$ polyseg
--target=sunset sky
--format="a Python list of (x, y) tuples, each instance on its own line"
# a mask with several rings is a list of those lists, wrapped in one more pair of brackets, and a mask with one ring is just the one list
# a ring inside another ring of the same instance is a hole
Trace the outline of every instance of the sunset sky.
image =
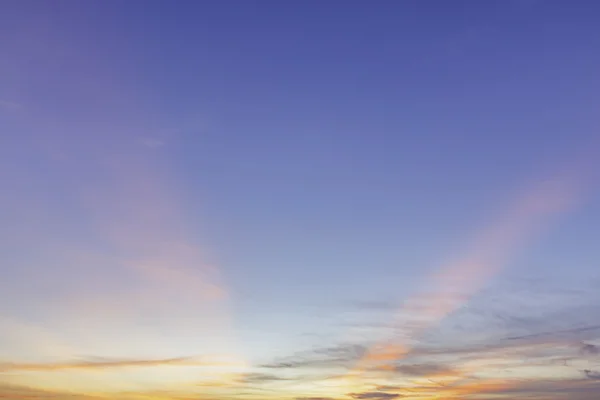
[(0, 399), (89, 400), (433, 400), (595, 400), (600, 392), (600, 64), (600, 2), (592, 0), (204, 0), (0, 0)]

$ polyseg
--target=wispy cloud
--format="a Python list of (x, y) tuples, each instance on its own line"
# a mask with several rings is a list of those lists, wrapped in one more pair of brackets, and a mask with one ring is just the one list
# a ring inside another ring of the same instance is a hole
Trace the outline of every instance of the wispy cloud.
[(15, 400), (27, 399), (50, 400), (99, 400), (104, 399), (106, 397), (94, 395), (73, 393), (68, 391), (48, 390), (19, 385), (14, 385), (6, 383), (0, 383), (0, 399)]
[(394, 368), (394, 371), (407, 376), (428, 376), (451, 375), (458, 373), (453, 367), (447, 365), (436, 363), (425, 363), (423, 364), (409, 364), (399, 365)]
[(147, 360), (116, 360), (94, 361), (61, 362), (57, 363), (18, 363), (10, 362), (0, 363), (0, 372), (31, 371), (50, 371), (73, 370), (101, 370), (113, 368), (147, 367), (162, 366), (204, 366), (209, 367), (235, 365), (235, 363), (213, 360), (203, 360), (202, 358), (182, 357), (180, 358), (157, 359)]
[(506, 340), (518, 340), (538, 338), (546, 336), (558, 336), (572, 334), (587, 332), (596, 331), (600, 331), (600, 325), (591, 325), (593, 326), (588, 326), (570, 329), (536, 333), (526, 335), (518, 336), (507, 337)]
[(248, 373), (240, 380), (244, 383), (269, 383), (274, 382), (289, 381), (291, 378), (286, 378), (278, 375), (261, 373)]
[(403, 307), (393, 320), (404, 332), (402, 341), (395, 337), (372, 346), (349, 375), (356, 378), (369, 368), (390, 368), (389, 365), (407, 354), (411, 348), (410, 342), (421, 339), (427, 330), (466, 303), (491, 278), (498, 273), (514, 253), (533, 237), (546, 229), (549, 222), (574, 209), (581, 201), (584, 191), (588, 187), (591, 157), (582, 157), (559, 171), (555, 176), (537, 182), (522, 193), (488, 226), (477, 232), (464, 253), (459, 256), (456, 261), (444, 263), (431, 278), (430, 289), (405, 301)]
[(296, 397), (295, 400), (335, 400), (334, 398), (328, 397)]
[(364, 355), (366, 348), (363, 344), (342, 344), (326, 347), (318, 347), (307, 351), (299, 352), (289, 357), (262, 365), (263, 368), (281, 369), (304, 368), (326, 368), (347, 367)]
[[(513, 393), (522, 393), (522, 398), (540, 396), (545, 399), (562, 399), (555, 391), (559, 389), (583, 400), (591, 399), (588, 388), (578, 376), (587, 368), (586, 381), (593, 381), (595, 377), (593, 369), (585, 367), (591, 358), (596, 357), (594, 341), (600, 334), (595, 325), (581, 325), (585, 321), (594, 321), (597, 316), (593, 302), (586, 305), (583, 301), (595, 301), (595, 297), (588, 295), (584, 287), (577, 286), (584, 292), (574, 298), (575, 304), (565, 303), (565, 294), (571, 290), (563, 285), (565, 293), (538, 285), (534, 288), (529, 284), (531, 299), (536, 299), (536, 290), (554, 295), (555, 299), (543, 296), (547, 304), (544, 309), (536, 308), (537, 312), (528, 316), (515, 310), (516, 316), (510, 314), (511, 310), (507, 309), (505, 315), (484, 312), (474, 307), (469, 317), (477, 319), (480, 326), (501, 321), (501, 329), (495, 328), (490, 331), (491, 336), (470, 340), (472, 334), (465, 328), (455, 329), (451, 335), (442, 334), (451, 326), (452, 318), (448, 320), (440, 334), (425, 336), (399, 359), (389, 358), (389, 368), (378, 370), (370, 370), (364, 375), (360, 386), (350, 392), (356, 396), (365, 393), (383, 393), (382, 397), (394, 395), (409, 398), (424, 398), (442, 395), (447, 399), (485, 398), (512, 398)], [(367, 341), (319, 347), (301, 352), (265, 365), (270, 368), (292, 369), (297, 368), (311, 370), (316, 373), (312, 383), (319, 385), (321, 381), (331, 385), (345, 387), (344, 371), (350, 371), (354, 362), (362, 357), (370, 345)], [(536, 382), (553, 382), (554, 392), (543, 388)], [(504, 300), (519, 300), (522, 306), (527, 306), (527, 302), (519, 297), (512, 299), (510, 290)], [(489, 301), (480, 296), (478, 306), (484, 307)], [(554, 329), (560, 326), (580, 325), (571, 329)], [(554, 382), (549, 378), (562, 375), (565, 379)], [(468, 313), (470, 309), (466, 308), (461, 312)], [(518, 335), (510, 332), (527, 333)], [(531, 377), (534, 370), (537, 377)]]
[(351, 393), (348, 394), (348, 396), (354, 399), (361, 400), (386, 400), (395, 399), (401, 396), (398, 394), (382, 392), (378, 391), (373, 392)]
[[(38, 388), (26, 385), (18, 385), (0, 382), (0, 399), (13, 400), (23, 400), (27, 399), (46, 400), (111, 400), (115, 399), (130, 400), (211, 400), (215, 398), (213, 394), (190, 390), (165, 390), (137, 391), (133, 392), (129, 391), (82, 393), (67, 390), (49, 389)], [(230, 398), (237, 398), (238, 396), (231, 395)]]
[(583, 371), (586, 377), (593, 380), (600, 380), (600, 373), (599, 371), (587, 370), (587, 369)]
[(580, 350), (581, 354), (585, 356), (597, 356), (600, 354), (600, 350), (598, 346), (597, 345), (589, 344), (584, 344)]

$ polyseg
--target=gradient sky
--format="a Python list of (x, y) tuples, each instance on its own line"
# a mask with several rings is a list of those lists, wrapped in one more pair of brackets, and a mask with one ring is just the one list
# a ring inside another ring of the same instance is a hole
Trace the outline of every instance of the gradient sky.
[(600, 233), (600, 134), (600, 3), (592, 0), (238, 1), (3, 0), (0, 9), (0, 399), (262, 399), (317, 400), (468, 399), (593, 400), (600, 389), (600, 254), (595, 243)]

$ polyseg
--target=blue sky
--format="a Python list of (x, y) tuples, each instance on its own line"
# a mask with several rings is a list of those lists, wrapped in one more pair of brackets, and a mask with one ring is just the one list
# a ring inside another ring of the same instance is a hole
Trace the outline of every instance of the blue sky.
[[(67, 390), (81, 397), (143, 394), (153, 398), (178, 399), (174, 384), (200, 396), (240, 397), (392, 399), (406, 394), (407, 384), (428, 396), (454, 388), (445, 396), (476, 396), (475, 378), (493, 380), (480, 393), (539, 395), (539, 385), (553, 389), (552, 400), (576, 393), (586, 399), (598, 375), (594, 351), (580, 352), (597, 338), (600, 300), (592, 288), (599, 280), (595, 244), (600, 216), (596, 187), (600, 52), (599, 5), (592, 1), (260, 1), (178, 2), (156, 1), (15, 1), (0, 4), (0, 162), (4, 195), (1, 200), (0, 316), (0, 392), (17, 398), (35, 390), (61, 397)], [(523, 349), (538, 363), (523, 372), (529, 386), (518, 388), (498, 366), (496, 352)], [(568, 357), (576, 367), (537, 368), (554, 357)], [(442, 371), (454, 383), (430, 387), (423, 381)], [(465, 367), (476, 361), (489, 367), (477, 377)], [(215, 375), (217, 380), (198, 389), (197, 376)], [(507, 345), (506, 338), (526, 336), (525, 344)]]

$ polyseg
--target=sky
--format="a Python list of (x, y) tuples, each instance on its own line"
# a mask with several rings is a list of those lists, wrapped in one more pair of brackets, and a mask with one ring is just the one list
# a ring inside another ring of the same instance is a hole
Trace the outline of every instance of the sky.
[(600, 25), (600, 3), (590, 0), (386, 0), (222, 1), (3, 0), (0, 6), (0, 399), (143, 400), (321, 400), (466, 399), (593, 400), (600, 389), (600, 254), (594, 244), (600, 232)]

